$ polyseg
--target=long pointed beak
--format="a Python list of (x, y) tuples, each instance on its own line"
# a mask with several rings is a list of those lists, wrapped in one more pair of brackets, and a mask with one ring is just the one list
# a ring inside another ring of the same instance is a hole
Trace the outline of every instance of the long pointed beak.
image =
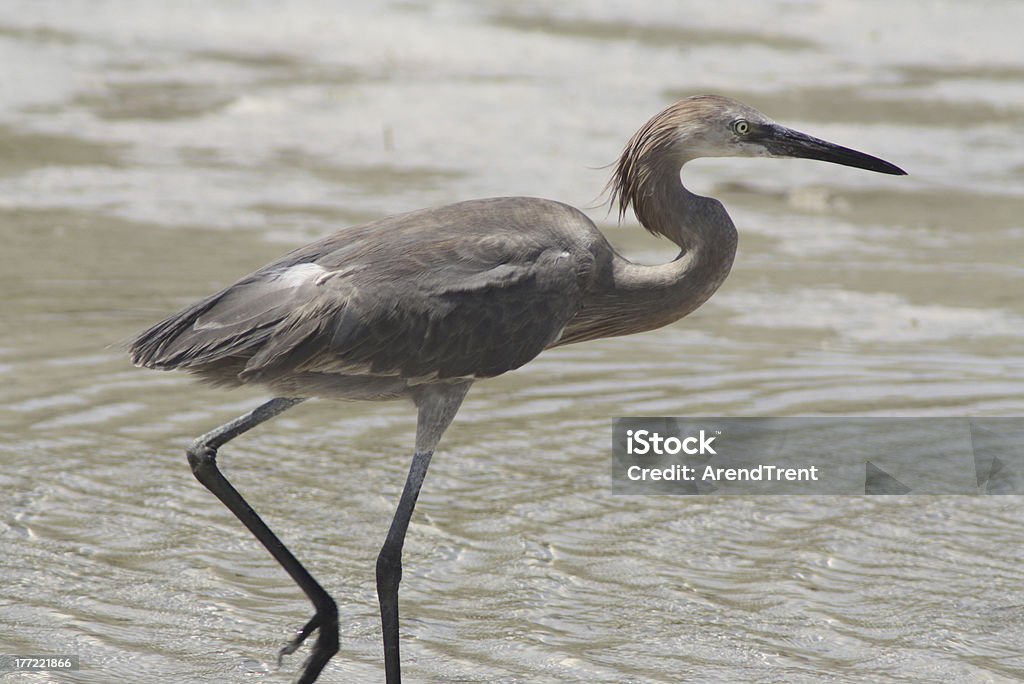
[(781, 126), (776, 125), (771, 127), (760, 141), (772, 156), (814, 159), (892, 175), (906, 175), (905, 171), (891, 163), (870, 155), (848, 148)]

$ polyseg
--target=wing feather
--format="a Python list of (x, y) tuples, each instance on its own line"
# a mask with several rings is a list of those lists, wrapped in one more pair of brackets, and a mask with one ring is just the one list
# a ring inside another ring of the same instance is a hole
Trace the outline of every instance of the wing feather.
[(594, 258), (575, 223), (567, 229), (558, 222), (592, 223), (573, 209), (552, 202), (505, 197), (411, 214), (345, 230), (294, 252), (143, 332), (132, 344), (133, 361), (154, 368), (184, 368), (216, 382), (269, 382), (300, 373), (397, 376), (413, 383), (449, 378), (494, 376), (523, 365), (555, 341), (578, 309), (594, 272)]

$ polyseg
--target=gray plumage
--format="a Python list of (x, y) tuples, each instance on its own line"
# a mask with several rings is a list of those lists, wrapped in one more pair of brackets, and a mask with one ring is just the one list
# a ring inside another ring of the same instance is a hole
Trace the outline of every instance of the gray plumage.
[(398, 378), (408, 385), (495, 376), (523, 365), (555, 341), (577, 311), (594, 278), (600, 235), (580, 212), (560, 203), (521, 198), (501, 198), (471, 201), (402, 215), (344, 230), (291, 253), (144, 332), (131, 347), (135, 363), (159, 369), (182, 368), (216, 384), (265, 383), (284, 396), (324, 395), (346, 399), (351, 383), (365, 389), (367, 378), (381, 378), (382, 398), (392, 395)]
[[(184, 369), (218, 385), (267, 384), (280, 395), (346, 398), (395, 397), (404, 386), (440, 381), (493, 377), (521, 366), (550, 346), (648, 330), (676, 321), (706, 301), (729, 273), (736, 247), (736, 229), (719, 201), (688, 193), (679, 181), (680, 166), (695, 156), (718, 153), (744, 154), (744, 143), (728, 126), (739, 118), (769, 129), (778, 127), (756, 111), (723, 97), (703, 96), (682, 100), (651, 119), (628, 143), (608, 188), (621, 216), (632, 206), (644, 228), (673, 240), (682, 250), (677, 260), (661, 266), (638, 266), (621, 257), (583, 213), (559, 202), (523, 197), (476, 200), (401, 215), (346, 229), (296, 250), (142, 333), (130, 345), (134, 363), (161, 370)], [(755, 139), (747, 153), (769, 154)]]
[(722, 283), (731, 268), (737, 244), (736, 228), (719, 201), (687, 192), (680, 180), (680, 168), (691, 159), (708, 156), (764, 156), (813, 158), (891, 174), (904, 173), (888, 162), (784, 128), (747, 106), (720, 96), (687, 97), (654, 117), (626, 144), (607, 189), (622, 218), (631, 206), (643, 227), (674, 242), (681, 250), (675, 261), (653, 266), (636, 265), (619, 254), (581, 211), (555, 201), (522, 197), (475, 200), (395, 216), (343, 230), (298, 249), (141, 333), (130, 345), (134, 363), (159, 370), (183, 369), (217, 385), (264, 384), (279, 398), (199, 438), (188, 452), (194, 474), (250, 528), (315, 604), (316, 615), (281, 653), (291, 653), (315, 630), (320, 635), (298, 681), (312, 682), (337, 649), (337, 611), (331, 599), (219, 473), (214, 460), (218, 446), (309, 397), (376, 400), (409, 397), (420, 411), (413, 465), (376, 568), (385, 644), (385, 667), (389, 684), (400, 682), (397, 593), (405, 531), (432, 453), (473, 381), (517, 369), (549, 347), (654, 329), (680, 319), (704, 303)]

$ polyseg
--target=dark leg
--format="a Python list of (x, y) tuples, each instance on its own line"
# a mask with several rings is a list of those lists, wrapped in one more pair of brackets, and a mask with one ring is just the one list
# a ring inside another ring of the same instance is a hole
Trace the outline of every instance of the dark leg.
[(186, 452), (195, 477), (224, 503), (267, 549), (298, 585), (315, 606), (315, 615), (282, 650), (279, 657), (294, 652), (313, 631), (319, 630), (317, 640), (298, 680), (299, 684), (309, 684), (315, 681), (326, 664), (338, 649), (338, 621), (336, 604), (332, 599), (261, 519), (217, 468), (216, 455), (218, 448), (232, 439), (299, 403), (302, 399), (276, 398), (258, 407), (254, 410), (198, 438)]
[(402, 575), (402, 551), (408, 526), (435, 447), (457, 411), (470, 385), (465, 384), (426, 386), (414, 396), (419, 411), (417, 428), (416, 449), (405, 485), (385, 542), (378, 556), (376, 567), (377, 589), (381, 612), (384, 647), (386, 684), (401, 684), (399, 636), (398, 590)]
[(398, 506), (385, 542), (378, 556), (376, 567), (377, 588), (381, 612), (385, 659), (386, 684), (399, 684), (401, 680), (400, 668), (398, 590), (402, 574), (402, 552), (404, 540), (417, 498), (433, 452), (420, 453), (416, 452)]

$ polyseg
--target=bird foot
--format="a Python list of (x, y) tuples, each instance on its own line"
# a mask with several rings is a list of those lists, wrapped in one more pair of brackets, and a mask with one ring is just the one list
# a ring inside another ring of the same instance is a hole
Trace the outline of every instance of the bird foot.
[(338, 626), (337, 615), (327, 616), (317, 613), (297, 632), (295, 637), (279, 650), (277, 662), (280, 669), (284, 656), (294, 653), (314, 631), (320, 630), (310, 655), (303, 664), (301, 672), (297, 680), (297, 684), (305, 684), (315, 681), (322, 669), (338, 649)]
[(279, 650), (277, 662), (279, 667), (281, 667), (284, 656), (294, 653), (304, 642), (320, 625), (320, 616), (318, 612), (301, 629), (297, 631), (296, 636)]

